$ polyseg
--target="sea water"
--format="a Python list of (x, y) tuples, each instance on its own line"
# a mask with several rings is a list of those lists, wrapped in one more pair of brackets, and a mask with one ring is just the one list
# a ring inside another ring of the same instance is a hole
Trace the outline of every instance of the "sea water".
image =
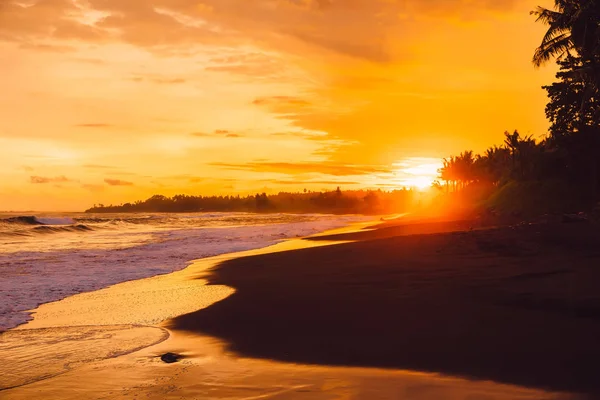
[(74, 294), (96, 290), (118, 283), (172, 272), (184, 268), (193, 260), (223, 254), (265, 247), (285, 239), (305, 236), (368, 219), (367, 217), (302, 214), (203, 213), (185, 214), (63, 214), (39, 214), (38, 215), (0, 214), (0, 332), (30, 320), (29, 311), (41, 304), (59, 300)]

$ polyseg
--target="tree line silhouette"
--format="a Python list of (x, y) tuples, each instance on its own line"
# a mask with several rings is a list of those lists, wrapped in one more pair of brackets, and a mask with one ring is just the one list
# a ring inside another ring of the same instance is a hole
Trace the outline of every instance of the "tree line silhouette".
[(96, 205), (85, 212), (92, 213), (152, 212), (272, 212), (305, 213), (358, 214), (388, 214), (400, 212), (413, 207), (419, 200), (419, 193), (413, 190), (375, 191), (360, 190), (348, 191), (343, 191), (338, 187), (336, 191), (324, 192), (313, 192), (307, 191), (296, 193), (283, 192), (271, 195), (265, 193), (245, 196), (200, 196), (178, 195), (171, 197), (156, 195), (144, 201), (139, 201), (117, 205)]
[(523, 136), (517, 131), (510, 133), (506, 132), (504, 143), (490, 148), (481, 155), (468, 151), (445, 160), (436, 187), (448, 193), (466, 193), (490, 206), (507, 207), (531, 212), (564, 211), (591, 207), (598, 201), (600, 141), (600, 0), (555, 0), (554, 10), (539, 7), (531, 13), (537, 17), (537, 21), (547, 25), (548, 29), (534, 55), (533, 64), (538, 67), (555, 59), (560, 69), (553, 84), (542, 87), (547, 92), (549, 100), (545, 111), (550, 124), (548, 133), (541, 141), (529, 136)]

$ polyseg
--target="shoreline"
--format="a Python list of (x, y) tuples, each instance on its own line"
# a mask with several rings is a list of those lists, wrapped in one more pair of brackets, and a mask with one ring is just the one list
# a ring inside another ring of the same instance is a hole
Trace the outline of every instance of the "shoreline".
[[(266, 221), (254, 216), (247, 216), (250, 223), (240, 222), (236, 224), (225, 220), (223, 226), (213, 224), (213, 213), (207, 218), (196, 215), (190, 220), (205, 221), (198, 224), (180, 224), (181, 220), (166, 225), (168, 229), (161, 229), (163, 225), (143, 224), (141, 230), (136, 223), (133, 231), (130, 223), (121, 231), (101, 224), (106, 221), (84, 221), (85, 225), (72, 225), (89, 229), (80, 237), (80, 232), (49, 236), (32, 235), (18, 248), (9, 248), (18, 246), (18, 242), (0, 252), (0, 263), (8, 267), (5, 272), (5, 279), (0, 286), (0, 332), (21, 325), (31, 319), (29, 311), (47, 303), (61, 300), (80, 293), (91, 292), (121, 283), (166, 274), (184, 269), (195, 260), (225, 254), (268, 247), (283, 240), (330, 230), (337, 227), (341, 227), (366, 219), (352, 216), (339, 217), (333, 216), (320, 219), (307, 215), (291, 220), (285, 217)], [(55, 218), (47, 224), (68, 223), (79, 224), (72, 216)], [(48, 245), (39, 247), (38, 241), (49, 240)], [(42, 225), (33, 224), (24, 226), (38, 228)], [(22, 287), (28, 290), (13, 290), (14, 287)], [(81, 239), (81, 247), (73, 243)], [(227, 218), (239, 218), (238, 213)], [(72, 229), (56, 224), (62, 229)], [(49, 219), (43, 216), (42, 221)], [(52, 246), (58, 246), (56, 251)]]
[[(123, 327), (135, 329), (143, 328), (156, 329), (165, 334), (157, 341), (154, 334), (144, 337), (137, 337), (137, 342), (120, 352), (120, 356), (137, 352), (157, 345), (171, 338), (173, 333), (163, 325), (169, 319), (208, 307), (234, 293), (232, 288), (206, 285), (207, 281), (201, 278), (209, 274), (211, 269), (228, 260), (243, 256), (290, 250), (294, 248), (326, 246), (329, 242), (311, 243), (303, 237), (279, 240), (266, 246), (189, 261), (184, 268), (170, 273), (121, 282), (97, 290), (75, 294), (59, 300), (41, 304), (29, 311), (32, 319), (0, 333), (0, 351), (7, 355), (7, 359), (17, 363), (22, 358), (28, 359), (37, 357), (34, 353), (39, 350), (38, 344), (45, 350), (45, 340), (49, 334), (54, 342), (69, 342), (74, 334), (76, 339), (89, 336), (88, 328), (110, 336), (110, 331)], [(10, 364), (0, 368), (0, 393), (59, 376), (72, 370), (68, 366), (58, 372), (47, 373), (46, 371), (22, 372), (22, 383), (15, 385), (10, 384), (13, 369), (19, 369), (19, 365)], [(351, 223), (345, 226), (326, 230), (309, 236), (317, 237), (326, 234), (340, 234), (357, 231), (371, 225), (374, 221)], [(65, 365), (71, 363), (79, 364), (112, 359), (109, 351), (104, 357), (84, 360), (79, 359), (67, 360)], [(23, 354), (23, 347), (18, 341), (22, 336), (34, 346)], [(50, 362), (45, 364), (46, 368), (52, 369), (52, 355)], [(42, 338), (36, 344), (36, 331)], [(55, 351), (59, 354), (63, 351), (59, 348)], [(124, 340), (117, 335), (115, 340)], [(29, 337), (24, 333), (32, 333)]]
[[(78, 323), (72, 316), (79, 316), (80, 323), (93, 321), (97, 326), (109, 327), (134, 317), (139, 319), (141, 310), (148, 313), (148, 298), (153, 305), (166, 303), (177, 308), (167, 319), (164, 314), (160, 315), (161, 322), (153, 325), (168, 330), (169, 336), (163, 341), (118, 357), (91, 361), (59, 375), (2, 392), (8, 398), (26, 398), (43, 391), (45, 398), (70, 398), (64, 388), (91, 387), (94, 392), (87, 394), (121, 391), (125, 399), (133, 390), (154, 398), (163, 398), (163, 380), (178, 382), (176, 393), (195, 393), (193, 374), (187, 372), (203, 369), (206, 363), (219, 370), (236, 370), (240, 364), (260, 370), (249, 378), (253, 382), (258, 382), (265, 391), (271, 390), (281, 379), (290, 381), (288, 387), (281, 390), (282, 398), (300, 398), (298, 388), (293, 384), (299, 373), (304, 379), (304, 386), (313, 386), (332, 374), (342, 376), (357, 385), (375, 385), (380, 390), (391, 392), (399, 386), (411, 391), (413, 387), (432, 385), (436, 394), (484, 393), (493, 398), (573, 398), (563, 393), (552, 393), (488, 382), (473, 381), (427, 373), (360, 367), (330, 367), (321, 363), (300, 365), (268, 361), (262, 356), (258, 359), (249, 358), (241, 352), (231, 353), (231, 345), (217, 338), (173, 328), (173, 322), (184, 316), (194, 315), (201, 310), (208, 310), (236, 295), (237, 290), (227, 285), (215, 285), (212, 277), (224, 265), (249, 258), (283, 256), (291, 252), (330, 248), (332, 238), (342, 245), (352, 245), (357, 239), (350, 236), (369, 231), (359, 230), (351, 233), (347, 227), (315, 235), (312, 240), (292, 239), (265, 248), (199, 260), (183, 270), (166, 275), (118, 284), (96, 292), (80, 294), (58, 302), (44, 305), (38, 308), (33, 321), (9, 332), (20, 332), (51, 325), (67, 328)], [(186, 286), (192, 285), (197, 294), (187, 293), (173, 301), (165, 301), (164, 294), (159, 288), (172, 291), (182, 284)], [(185, 356), (181, 362), (168, 366), (158, 360), (159, 352), (176, 351)], [(210, 302), (198, 303), (205, 295), (201, 290), (218, 290), (220, 298)], [(146, 303), (138, 309), (124, 295), (128, 292), (137, 294)], [(153, 384), (144, 388), (132, 389), (140, 379), (153, 379)], [(227, 378), (219, 377), (227, 385), (239, 385), (227, 372)], [(95, 321), (91, 317), (101, 304), (99, 320)], [(362, 228), (371, 228), (377, 233), (372, 222), (360, 224)], [(123, 316), (115, 304), (127, 309)], [(150, 307), (154, 313), (161, 314), (161, 310)], [(124, 369), (130, 376), (124, 377), (120, 371)], [(106, 303), (107, 299), (113, 299), (116, 303)], [(152, 320), (153, 315), (146, 315), (145, 319)], [(271, 376), (267, 371), (278, 371)], [(105, 383), (105, 379), (111, 379), (111, 384)], [(234, 292), (221, 292), (225, 288)], [(381, 388), (382, 380), (388, 383)], [(217, 395), (209, 398), (222, 398)]]

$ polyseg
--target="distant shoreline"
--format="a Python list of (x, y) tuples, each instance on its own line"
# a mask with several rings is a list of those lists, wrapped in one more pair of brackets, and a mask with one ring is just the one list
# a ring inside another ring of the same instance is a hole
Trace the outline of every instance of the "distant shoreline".
[(339, 187), (336, 191), (322, 192), (313, 192), (309, 191), (292, 193), (284, 192), (268, 195), (266, 193), (242, 196), (236, 195), (202, 196), (177, 195), (172, 197), (156, 195), (145, 200), (115, 205), (96, 204), (85, 212), (94, 213), (159, 212), (245, 212), (268, 213), (315, 213), (375, 215), (392, 214), (406, 211), (420, 204), (422, 199), (418, 191), (412, 190), (396, 190), (392, 191), (372, 190), (358, 190), (342, 191)]

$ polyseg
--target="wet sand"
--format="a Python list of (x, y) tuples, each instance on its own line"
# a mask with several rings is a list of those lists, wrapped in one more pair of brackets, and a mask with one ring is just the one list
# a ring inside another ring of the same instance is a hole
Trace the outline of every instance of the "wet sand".
[[(0, 336), (0, 348), (4, 361), (0, 367), (0, 386), (6, 388), (8, 377), (21, 386), (0, 392), (2, 399), (169, 398), (229, 399), (405, 399), (557, 399), (578, 398), (567, 391), (592, 391), (592, 371), (574, 364), (591, 360), (597, 353), (592, 345), (584, 356), (580, 351), (600, 334), (596, 320), (511, 302), (510, 285), (488, 285), (515, 273), (514, 265), (499, 272), (512, 256), (492, 254), (494, 265), (480, 253), (470, 253), (483, 242), (467, 238), (480, 232), (401, 237), (403, 233), (372, 229), (357, 233), (334, 232), (311, 240), (291, 240), (266, 249), (202, 260), (177, 273), (117, 285), (95, 292), (82, 294), (37, 308), (33, 321)], [(171, 351), (185, 356), (178, 364), (164, 364), (158, 356)], [(555, 384), (548, 384), (567, 354), (572, 356), (562, 370), (566, 377)], [(533, 336), (552, 325), (554, 332), (545, 332), (529, 350), (523, 347)], [(517, 379), (524, 370), (516, 361), (541, 368)], [(560, 337), (579, 343), (554, 343)], [(447, 232), (466, 228), (446, 225)], [(523, 265), (534, 265), (518, 253)], [(573, 374), (584, 371), (583, 377), (574, 380)], [(514, 385), (532, 386), (548, 390), (531, 389)], [(509, 323), (518, 328), (507, 331)], [(497, 359), (502, 351), (507, 359)]]

